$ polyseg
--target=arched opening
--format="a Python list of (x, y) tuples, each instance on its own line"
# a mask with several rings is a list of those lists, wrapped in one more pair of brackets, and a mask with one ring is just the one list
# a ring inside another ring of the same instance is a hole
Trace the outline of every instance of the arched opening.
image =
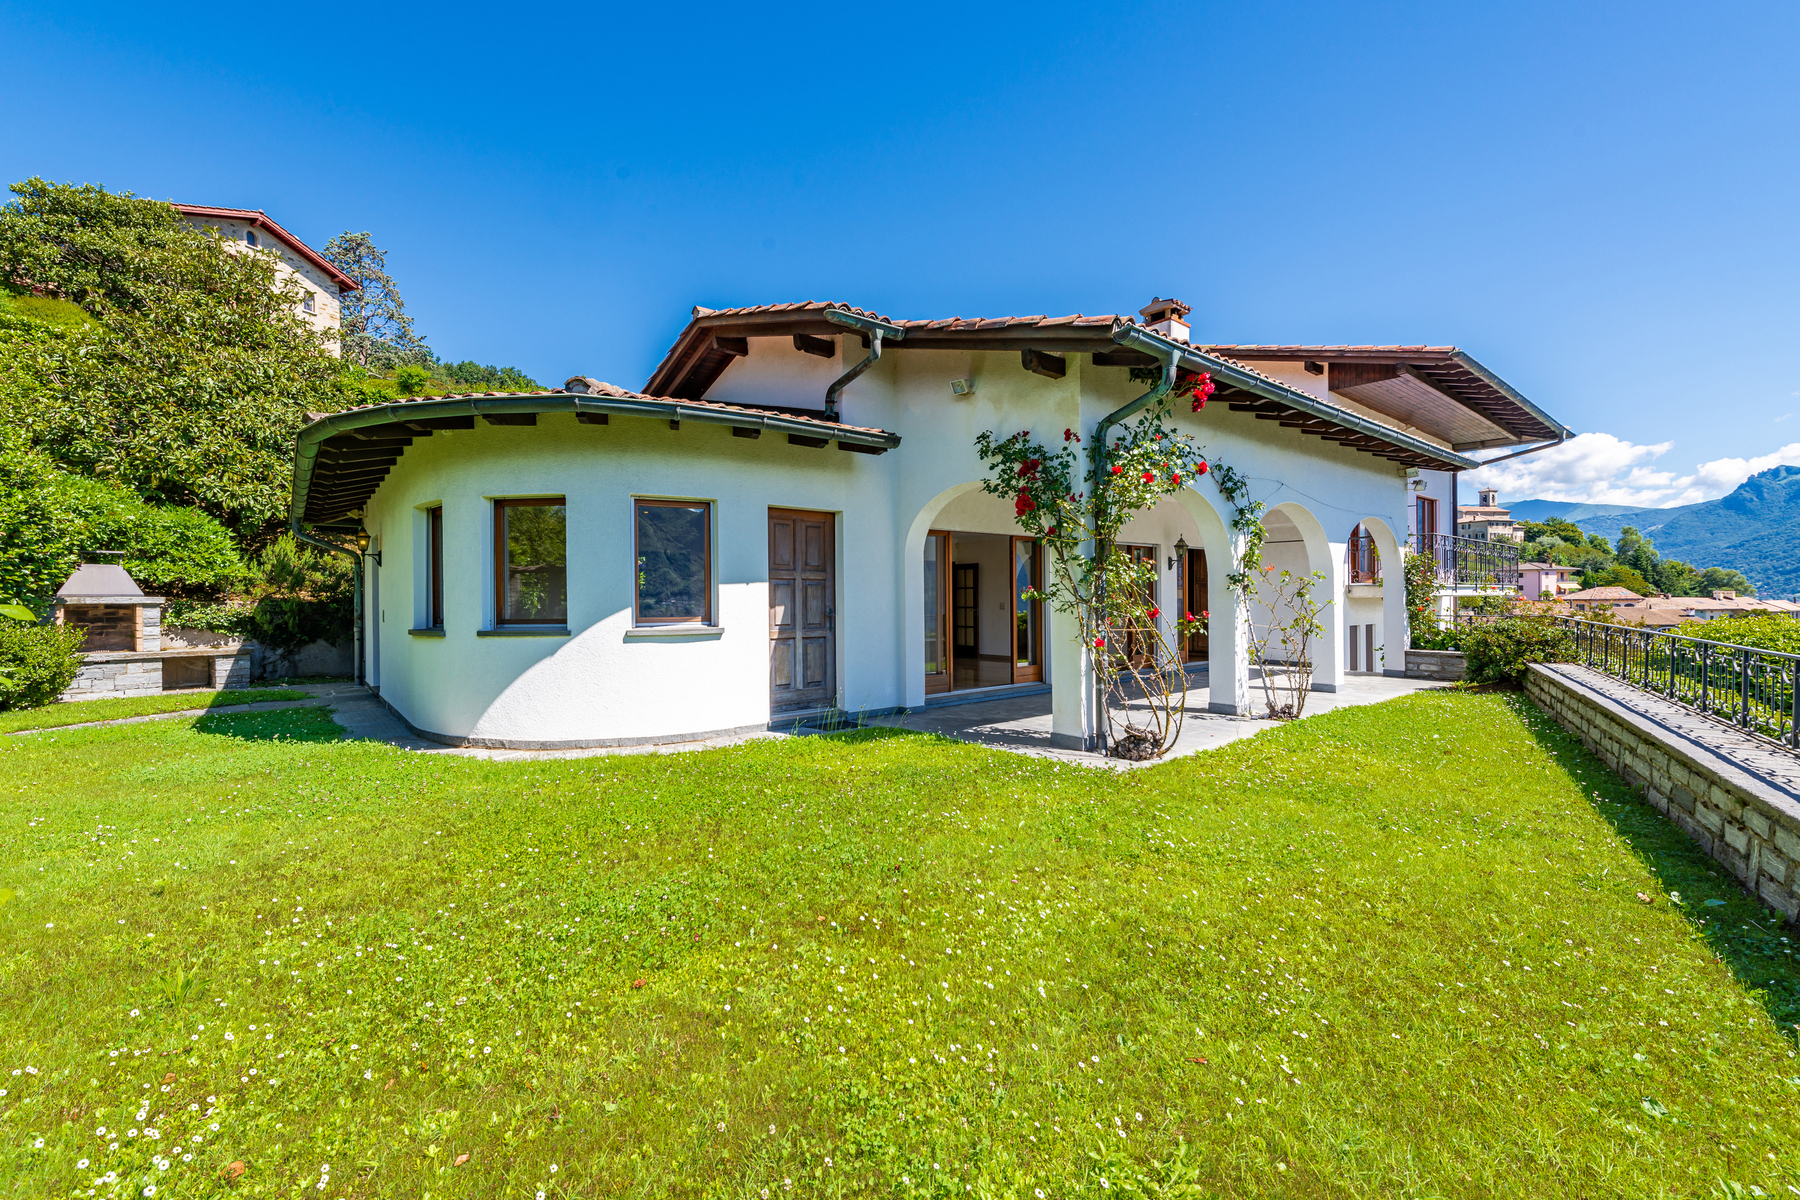
[[(1342, 669), (1343, 594), (1340, 562), (1321, 523), (1308, 509), (1292, 501), (1274, 506), (1264, 514), (1263, 569), (1249, 612), (1253, 650), (1260, 644), (1260, 660), (1252, 667), (1288, 680), (1299, 670), (1311, 690), (1336, 691)], [(1305, 617), (1296, 607), (1300, 580), (1316, 580), (1305, 590), (1322, 631), (1300, 636), (1299, 626)], [(1280, 582), (1283, 571), (1288, 572), (1288, 583)]]

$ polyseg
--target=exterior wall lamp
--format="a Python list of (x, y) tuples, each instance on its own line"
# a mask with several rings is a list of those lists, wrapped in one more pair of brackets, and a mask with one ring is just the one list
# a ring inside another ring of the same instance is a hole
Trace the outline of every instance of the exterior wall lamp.
[(1179, 537), (1174, 547), (1175, 555), (1168, 560), (1168, 567), (1173, 571), (1178, 561), (1185, 562), (1188, 550), (1184, 537)]
[(373, 560), (378, 567), (381, 565), (381, 551), (370, 553), (369, 548), (371, 541), (370, 535), (366, 529), (358, 529), (354, 539), (358, 552)]

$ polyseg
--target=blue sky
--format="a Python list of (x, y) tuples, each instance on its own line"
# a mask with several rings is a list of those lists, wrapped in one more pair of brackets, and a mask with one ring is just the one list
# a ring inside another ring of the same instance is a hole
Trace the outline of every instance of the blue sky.
[(1792, 66), (1800, 10), (1790, 5), (1054, 5), (799, 9), (788, 6), (464, 6), (169, 11), (141, 5), (0, 3), (0, 61), (8, 81), (0, 169), (192, 202), (261, 208), (316, 247), (345, 228), (374, 233), (421, 329), (441, 355), (520, 366), (547, 383), (577, 372), (640, 387), (693, 306), (840, 299), (903, 317), (1134, 311), (1156, 293), (1188, 300), (1198, 341), (1456, 343), (1589, 438), (1496, 474), (1505, 494), (1666, 505), (1724, 493), (1753, 467), (1800, 461), (1796, 194), (1800, 74)]

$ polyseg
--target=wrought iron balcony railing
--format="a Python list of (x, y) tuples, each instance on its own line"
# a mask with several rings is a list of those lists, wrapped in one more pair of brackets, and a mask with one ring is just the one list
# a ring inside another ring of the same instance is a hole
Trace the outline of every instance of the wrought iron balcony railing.
[(1429, 556), (1435, 561), (1440, 582), (1453, 587), (1493, 588), (1515, 591), (1521, 587), (1520, 548), (1517, 544), (1443, 534), (1412, 535), (1410, 540), (1413, 551)]
[(1796, 688), (1800, 656), (1713, 641), (1682, 634), (1566, 618), (1559, 619), (1574, 635), (1578, 662), (1699, 713), (1730, 723), (1748, 732), (1800, 750), (1800, 689)]

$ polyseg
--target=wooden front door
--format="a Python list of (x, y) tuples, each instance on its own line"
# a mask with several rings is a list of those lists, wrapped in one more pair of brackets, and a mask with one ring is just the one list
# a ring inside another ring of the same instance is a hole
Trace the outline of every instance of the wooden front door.
[(775, 712), (826, 707), (835, 703), (835, 593), (833, 515), (824, 513), (769, 509), (769, 612), (771, 709)]

